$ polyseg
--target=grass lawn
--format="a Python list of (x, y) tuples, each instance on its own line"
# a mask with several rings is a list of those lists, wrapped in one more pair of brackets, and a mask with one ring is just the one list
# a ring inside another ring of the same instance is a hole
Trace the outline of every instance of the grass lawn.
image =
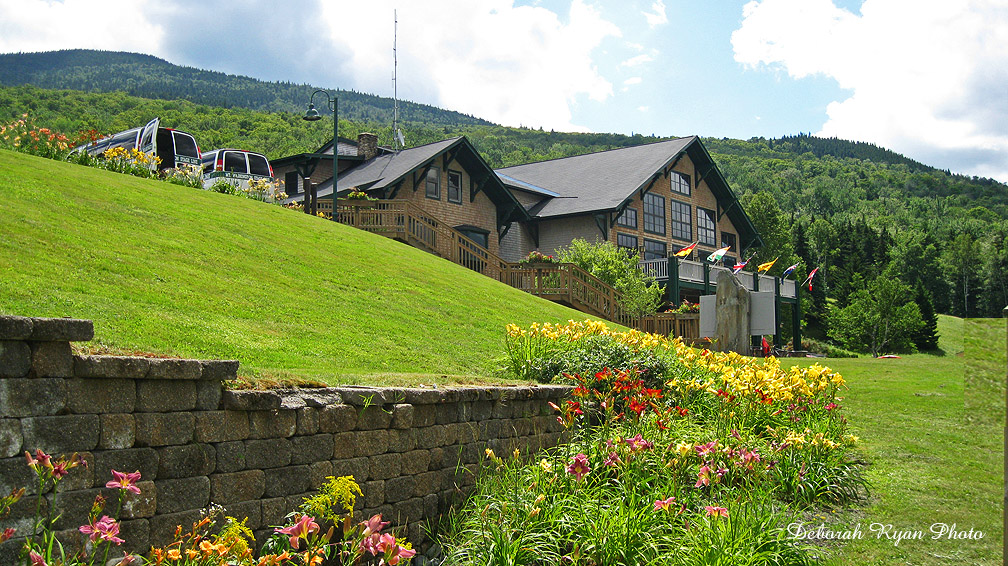
[[(827, 551), (828, 564), (1002, 564), (1003, 433), (1005, 414), (1005, 322), (1001, 319), (960, 319), (940, 317), (941, 346), (947, 355), (916, 354), (896, 359), (830, 359), (827, 364), (844, 374), (850, 389), (843, 404), (855, 434), (861, 437), (860, 451), (871, 464), (867, 474), (872, 486), (871, 500), (862, 508), (830, 517), (834, 531), (859, 524), (864, 538)], [(936, 523), (954, 524), (956, 531), (982, 530), (982, 540), (932, 539), (931, 527)], [(893, 531), (922, 531), (923, 540), (891, 540), (869, 530), (872, 523), (891, 524)]]
[(407, 245), (280, 207), (248, 200), (0, 150), (0, 314), (84, 318), (94, 320), (96, 340), (110, 347), (191, 357), (239, 359), (244, 375), (315, 380), (331, 383), (403, 384), (487, 381), (503, 351), (504, 326), (508, 323), (557, 322), (586, 318), (582, 313), (534, 297)]

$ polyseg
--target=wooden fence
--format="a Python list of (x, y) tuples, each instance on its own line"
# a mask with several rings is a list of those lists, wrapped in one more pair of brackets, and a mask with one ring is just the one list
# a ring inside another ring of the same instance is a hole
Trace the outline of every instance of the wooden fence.
[(569, 263), (549, 263), (524, 265), (507, 262), (453, 228), (434, 218), (420, 208), (406, 201), (339, 201), (336, 206), (337, 222), (405, 242), (433, 253), (458, 264), (526, 292), (626, 326), (645, 330), (642, 325), (651, 328), (650, 332), (683, 336), (685, 340), (699, 337), (699, 315), (677, 315), (683, 319), (662, 315), (651, 315), (640, 320), (628, 315), (622, 310), (620, 293), (584, 269)]

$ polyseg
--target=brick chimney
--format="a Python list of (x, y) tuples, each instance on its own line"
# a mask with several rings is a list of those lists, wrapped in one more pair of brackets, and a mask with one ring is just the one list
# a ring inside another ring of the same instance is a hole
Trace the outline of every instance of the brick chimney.
[(378, 147), (377, 143), (378, 139), (377, 135), (370, 133), (360, 133), (357, 140), (358, 144), (358, 155), (366, 159), (370, 159), (374, 157), (378, 154)]

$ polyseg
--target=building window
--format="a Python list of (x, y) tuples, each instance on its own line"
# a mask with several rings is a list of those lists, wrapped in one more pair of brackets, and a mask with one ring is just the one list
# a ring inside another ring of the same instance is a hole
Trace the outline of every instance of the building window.
[(433, 199), (440, 200), (440, 171), (438, 167), (432, 166), (428, 171), (426, 178), (426, 197)]
[(617, 220), (617, 225), (628, 228), (637, 229), (638, 225), (636, 209), (627, 207)]
[(662, 259), (668, 257), (667, 252), (667, 247), (666, 243), (648, 239), (644, 239), (644, 255), (643, 260)]
[(643, 198), (643, 230), (654, 234), (665, 235), (666, 231), (665, 208), (665, 198), (651, 193), (646, 193)]
[(721, 232), (721, 247), (730, 247), (730, 251), (738, 251), (736, 247), (736, 239), (735, 234), (727, 232)]
[[(721, 232), (721, 247), (729, 247), (729, 252), (738, 253), (739, 251), (736, 247), (736, 237), (734, 233)], [(728, 256), (726, 256), (726, 260), (725, 265), (728, 265)], [(734, 258), (731, 258), (731, 264), (734, 265)]]
[(692, 241), (692, 225), (690, 209), (690, 205), (676, 200), (671, 200), (671, 215), (672, 237), (678, 239), (688, 241)]
[(700, 244), (704, 244), (714, 246), (716, 242), (715, 225), (715, 215), (714, 211), (697, 207), (697, 237)]
[(461, 204), (462, 200), (462, 176), (460, 172), (450, 170), (447, 172), (448, 188), (448, 201), (451, 202)]
[(689, 176), (676, 172), (672, 172), (670, 176), (671, 191), (677, 193), (688, 196), (691, 194), (690, 180)]
[(454, 227), (456, 230), (466, 237), (485, 249), (489, 249), (488, 243), (489, 239), (489, 231), (474, 226), (466, 225)]
[(637, 237), (621, 233), (617, 233), (616, 243), (618, 248), (632, 251), (636, 253), (638, 250), (638, 241)]

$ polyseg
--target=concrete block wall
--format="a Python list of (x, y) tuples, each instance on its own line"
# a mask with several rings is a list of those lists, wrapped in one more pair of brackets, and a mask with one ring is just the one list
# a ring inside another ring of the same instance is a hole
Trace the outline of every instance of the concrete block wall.
[[(123, 548), (143, 552), (170, 541), (177, 524), (188, 528), (209, 503), (223, 505), (230, 516), (245, 517), (260, 541), (329, 476), (353, 475), (363, 491), (354, 515), (362, 520), (379, 511), (422, 549), (426, 544), (423, 526), (463, 499), (473, 484), (487, 447), (504, 456), (517, 449), (527, 456), (559, 442), (562, 429), (547, 405), (560, 402), (570, 389), (556, 386), (418, 389), (343, 387), (284, 390), (225, 390), (221, 382), (236, 377), (238, 361), (73, 355), (69, 343), (93, 339), (93, 324), (87, 320), (30, 318), (0, 315), (0, 494), (24, 486), (29, 491), (0, 526), (29, 531), (35, 505), (33, 472), (28, 468), (23, 452), (39, 449), (55, 455), (79, 452), (90, 466), (75, 468), (44, 503), (62, 514), (57, 526), (72, 550), (96, 494), (106, 495), (111, 513), (118, 494), (104, 487), (112, 471), (141, 471), (140, 494), (127, 499), (122, 516)], [(0, 564), (13, 563), (23, 539), (15, 538), (0, 545)]]

